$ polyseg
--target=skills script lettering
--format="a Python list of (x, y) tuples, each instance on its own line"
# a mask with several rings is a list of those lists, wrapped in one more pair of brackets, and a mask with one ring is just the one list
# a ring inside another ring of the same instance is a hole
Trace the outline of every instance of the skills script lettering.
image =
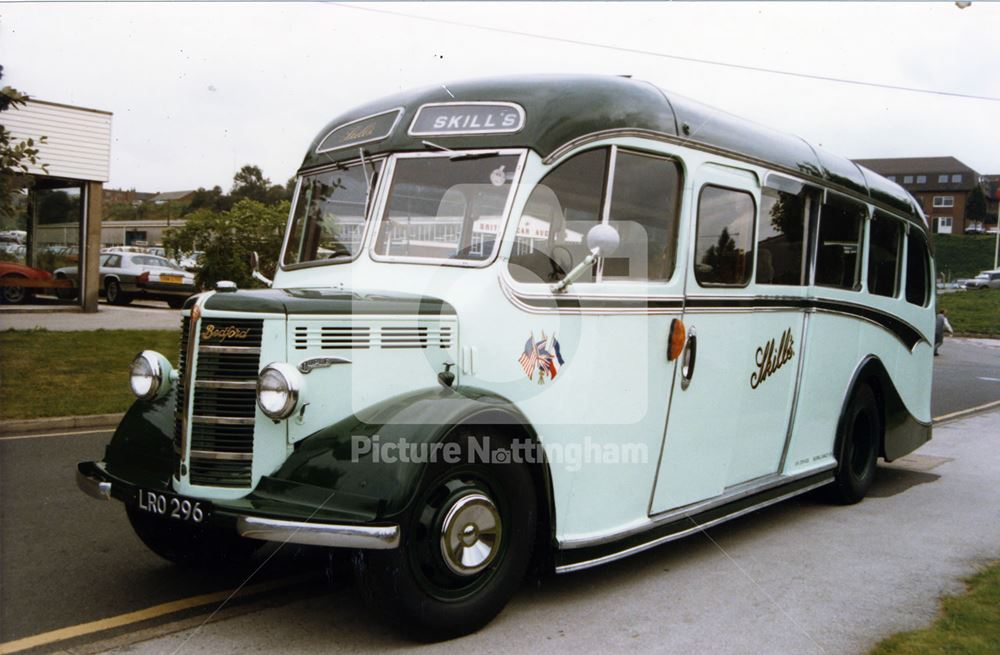
[(775, 339), (771, 339), (762, 347), (758, 347), (756, 351), (756, 360), (757, 370), (751, 375), (750, 382), (751, 387), (755, 389), (769, 377), (779, 369), (794, 356), (792, 331), (790, 327), (782, 334), (779, 344), (775, 348)]
[(218, 327), (212, 324), (205, 325), (200, 336), (202, 341), (215, 340), (221, 343), (229, 339), (245, 339), (249, 334), (249, 329), (242, 329), (234, 326)]

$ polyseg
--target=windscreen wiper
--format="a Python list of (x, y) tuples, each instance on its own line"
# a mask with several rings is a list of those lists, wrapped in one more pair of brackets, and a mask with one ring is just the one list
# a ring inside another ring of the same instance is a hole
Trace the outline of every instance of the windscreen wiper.
[(470, 152), (464, 152), (456, 151), (441, 145), (423, 139), (422, 143), (425, 147), (449, 153), (449, 160), (466, 160), (493, 157), (499, 154), (498, 150)]

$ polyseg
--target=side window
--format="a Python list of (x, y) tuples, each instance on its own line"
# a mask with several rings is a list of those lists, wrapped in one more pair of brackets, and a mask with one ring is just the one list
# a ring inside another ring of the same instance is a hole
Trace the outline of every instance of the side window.
[(756, 272), (756, 283), (761, 284), (804, 285), (803, 253), (804, 249), (806, 195), (803, 191), (797, 194), (765, 188), (762, 195), (760, 218), (757, 241), (758, 245)]
[(908, 302), (925, 307), (929, 301), (929, 291), (930, 287), (929, 280), (929, 254), (926, 241), (919, 233), (916, 228), (911, 228), (907, 237), (906, 282), (906, 288), (905, 295)]
[[(584, 152), (572, 157), (547, 174), (531, 193), (520, 218), (514, 246), (509, 263), (509, 271), (515, 281), (553, 283), (563, 278), (568, 271), (588, 255), (585, 240), (588, 229), (601, 221), (601, 212), (607, 169), (609, 149), (598, 149)], [(594, 282), (594, 270), (582, 274), (574, 284)]]
[(110, 255), (104, 265), (110, 268), (119, 268), (121, 265), (121, 255)]
[(891, 297), (895, 297), (898, 292), (899, 264), (902, 239), (902, 223), (877, 210), (869, 228), (868, 269), (867, 279), (868, 291), (873, 294)]
[(865, 205), (831, 194), (822, 206), (817, 239), (815, 285), (857, 290), (860, 286), (860, 261), (859, 256), (863, 222), (867, 214), (867, 209)]
[[(616, 149), (603, 148), (584, 152), (569, 159), (547, 174), (531, 193), (520, 218), (509, 267), (512, 277), (519, 282), (554, 283), (587, 257), (586, 236), (591, 227), (603, 221), (606, 205), (609, 222), (619, 232), (620, 244), (613, 256), (602, 259), (573, 284), (605, 280), (639, 280), (662, 281), (671, 278), (676, 262), (677, 221), (681, 174), (679, 165), (671, 159)], [(613, 161), (610, 190), (606, 182)]]
[(610, 223), (620, 234), (620, 245), (617, 251), (603, 262), (603, 279), (619, 279), (664, 281), (670, 278), (674, 270), (676, 258), (677, 212), (681, 176), (678, 164), (673, 160), (635, 153), (619, 151), (615, 159), (610, 208)]
[(752, 195), (747, 192), (713, 186), (706, 186), (701, 189), (698, 207), (696, 247), (694, 266), (696, 280), (702, 285), (744, 286), (749, 283), (751, 274), (755, 205)]

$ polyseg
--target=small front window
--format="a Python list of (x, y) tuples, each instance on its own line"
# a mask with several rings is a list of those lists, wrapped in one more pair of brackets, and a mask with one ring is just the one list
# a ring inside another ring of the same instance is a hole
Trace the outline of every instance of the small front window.
[(302, 181), (294, 210), (283, 260), (285, 265), (327, 260), (331, 262), (353, 260), (361, 248), (364, 232), (369, 194), (381, 169), (381, 161), (356, 164), (305, 176)]
[(427, 157), (401, 157), (395, 162), (391, 185), (373, 251), (375, 258), (402, 258), (454, 263), (489, 261), (494, 254), (502, 228), (520, 159), (519, 154), (471, 153), (456, 153)]

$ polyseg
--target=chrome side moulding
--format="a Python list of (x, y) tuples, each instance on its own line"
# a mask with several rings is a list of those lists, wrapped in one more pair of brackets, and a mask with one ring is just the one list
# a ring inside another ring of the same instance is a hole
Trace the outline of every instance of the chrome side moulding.
[(376, 526), (312, 523), (255, 517), (242, 516), (237, 519), (237, 531), (241, 536), (260, 540), (330, 547), (383, 550), (398, 548), (400, 540), (400, 529), (398, 525)]
[(96, 478), (86, 475), (77, 469), (76, 476), (77, 487), (86, 494), (98, 500), (111, 500), (111, 482), (102, 481)]

